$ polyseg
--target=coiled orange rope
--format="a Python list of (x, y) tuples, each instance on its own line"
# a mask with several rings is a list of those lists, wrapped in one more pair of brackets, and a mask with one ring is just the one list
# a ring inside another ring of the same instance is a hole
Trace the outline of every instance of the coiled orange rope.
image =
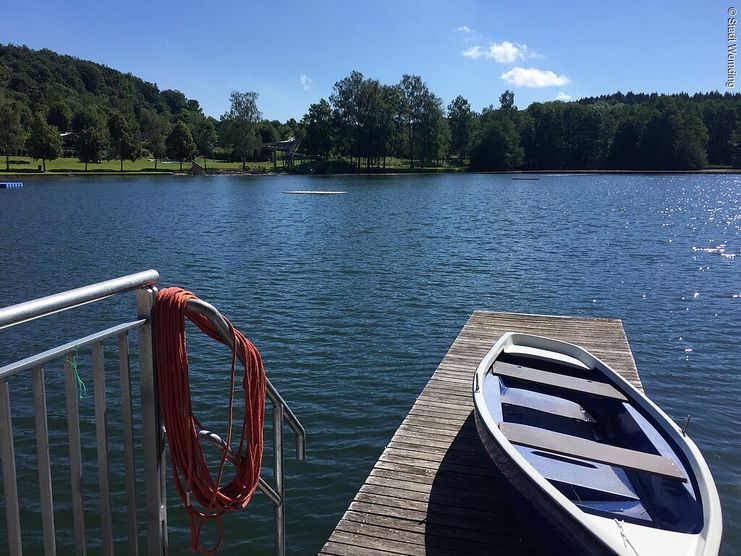
[[(192, 412), (184, 320), (186, 316), (208, 336), (227, 345), (204, 315), (186, 313), (187, 301), (197, 296), (180, 288), (168, 288), (159, 290), (153, 312), (153, 320), (161, 413), (168, 438), (172, 473), (176, 488), (189, 516), (191, 531), (191, 550), (204, 554), (212, 554), (223, 544), (223, 526), (220, 518), (226, 512), (242, 510), (247, 506), (258, 484), (263, 447), (263, 428), (266, 378), (260, 354), (250, 341), (227, 320), (233, 346), (228, 410), (229, 416), (225, 444), (231, 446), (237, 358), (244, 363), (244, 377), (242, 381), (245, 409), (238, 449), (232, 452), (234, 456), (235, 476), (227, 485), (221, 486), (227, 454), (224, 450), (215, 479), (211, 474), (200, 445), (198, 432), (204, 428)], [(217, 520), (220, 538), (210, 549), (202, 547), (200, 539), (202, 526), (209, 520)], [(193, 507), (193, 499), (200, 505), (201, 509)]]

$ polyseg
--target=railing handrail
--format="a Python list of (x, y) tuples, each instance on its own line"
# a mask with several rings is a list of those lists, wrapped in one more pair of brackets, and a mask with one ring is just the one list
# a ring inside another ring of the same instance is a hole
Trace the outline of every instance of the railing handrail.
[(6, 379), (10, 376), (15, 374), (46, 363), (57, 358), (62, 357), (71, 352), (88, 347), (95, 343), (141, 327), (146, 321), (144, 318), (139, 320), (122, 323), (95, 333), (72, 341), (0, 367), (0, 380)]
[(32, 300), (3, 308), (0, 308), (0, 329), (7, 328), (45, 316), (107, 298), (117, 294), (145, 287), (154, 286), (159, 280), (159, 273), (155, 270), (148, 270), (70, 290)]

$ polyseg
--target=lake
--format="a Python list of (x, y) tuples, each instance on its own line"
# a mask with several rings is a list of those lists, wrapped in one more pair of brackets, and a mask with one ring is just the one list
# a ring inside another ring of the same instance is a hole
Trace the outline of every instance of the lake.
[[(0, 191), (0, 307), (152, 267), (161, 273), (161, 286), (180, 285), (220, 308), (261, 350), (268, 374), (307, 428), (307, 462), (287, 461), (287, 542), (291, 554), (312, 554), (320, 549), (383, 449), (470, 314), (480, 310), (621, 318), (647, 394), (679, 423), (692, 414), (688, 432), (703, 451), (720, 491), (724, 515), (724, 554), (741, 554), (741, 366), (741, 177), (732, 175), (542, 175), (538, 181), (513, 180), (511, 175), (439, 175), (298, 177), (139, 177), (26, 179), (24, 189)], [(132, 295), (103, 309), (83, 309), (0, 333), (0, 364), (110, 325), (110, 314), (132, 316)], [(214, 345), (193, 334), (189, 337), (192, 383), (198, 386), (196, 409), (203, 423), (222, 422), (228, 360)], [(22, 523), (32, 527), (37, 512), (29, 381), (11, 380), (21, 500), (28, 500)], [(272, 508), (259, 494), (245, 514), (226, 518), (226, 553), (270, 554), (272, 550)], [(48, 368), (49, 425), (65, 431), (60, 373)], [(169, 510), (171, 553), (188, 551), (187, 523), (175, 497)], [(52, 474), (56, 490), (69, 482), (62, 435), (51, 438), (62, 458)], [(288, 190), (339, 190), (347, 194), (327, 196), (285, 195)], [(56, 510), (58, 525), (71, 522), (61, 495)], [(93, 378), (81, 353), (81, 377), (91, 385)], [(85, 468), (93, 501), (96, 469)], [(83, 418), (91, 412), (91, 397), (80, 401)], [(94, 430), (83, 422), (83, 437), (94, 443)], [(23, 533), (29, 551), (39, 536)], [(120, 478), (113, 483), (116, 497), (124, 486)], [(112, 456), (112, 472), (121, 469), (119, 460)], [(115, 391), (115, 374), (109, 374), (109, 387)]]

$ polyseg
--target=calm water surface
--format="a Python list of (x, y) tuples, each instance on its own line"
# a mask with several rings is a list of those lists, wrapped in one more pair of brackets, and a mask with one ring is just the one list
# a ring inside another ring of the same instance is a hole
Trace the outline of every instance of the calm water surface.
[[(148, 268), (158, 269), (164, 286), (184, 286), (223, 310), (261, 349), (270, 377), (308, 429), (308, 461), (287, 460), (288, 544), (293, 555), (318, 552), (379, 455), (471, 312), (475, 309), (622, 318), (647, 393), (678, 421), (692, 414), (689, 432), (705, 454), (721, 494), (724, 513), (724, 554), (741, 554), (741, 408), (741, 178), (728, 176), (542, 176), (539, 181), (514, 181), (507, 174), (365, 177), (64, 178), (27, 181), (22, 190), (0, 190), (0, 306)], [(0, 333), (0, 364), (111, 324), (111, 315), (132, 315), (133, 296), (99, 309), (88, 308)], [(224, 414), (226, 356), (194, 333), (189, 338), (192, 383), (198, 387), (197, 410), (202, 421), (219, 426)], [(29, 381), (11, 381), (24, 525), (39, 526)], [(57, 526), (70, 526), (63, 392), (59, 367), (50, 366), (46, 377), (53, 451), (58, 463), (53, 470)], [(227, 553), (271, 554), (271, 509), (264, 496), (258, 496), (245, 514), (226, 521)], [(94, 459), (86, 466), (90, 538), (96, 534), (93, 402), (90, 394), (80, 402), (85, 450)], [(169, 516), (173, 554), (188, 550), (187, 520), (173, 498)], [(124, 504), (121, 457), (113, 449), (114, 503)], [(291, 196), (284, 190), (346, 190), (338, 196)], [(81, 377), (92, 387), (88, 354), (79, 354)], [(119, 538), (125, 537), (125, 511), (115, 515)], [(113, 353), (107, 388), (117, 391)], [(24, 532), (24, 542), (32, 552), (39, 535)], [(114, 397), (109, 412), (117, 417), (119, 409)], [(113, 424), (112, 447), (120, 446)], [(73, 542), (63, 532), (59, 544)]]

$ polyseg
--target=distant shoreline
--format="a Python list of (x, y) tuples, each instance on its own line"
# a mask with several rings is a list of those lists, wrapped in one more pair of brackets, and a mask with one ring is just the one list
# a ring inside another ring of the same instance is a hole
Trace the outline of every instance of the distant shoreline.
[(462, 174), (526, 175), (547, 175), (551, 174), (562, 175), (613, 175), (617, 174), (632, 175), (708, 174), (741, 174), (741, 169), (725, 168), (707, 168), (698, 170), (535, 170), (501, 171), (420, 170), (416, 171), (395, 169), (387, 172), (369, 172), (307, 173), (279, 171), (275, 172), (255, 171), (218, 171), (197, 175), (182, 171), (126, 171), (122, 172), (110, 171), (99, 172), (91, 171), (79, 171), (34, 173), (36, 172), (20, 173), (0, 171), (0, 181), (21, 181), (27, 179), (62, 177), (135, 177), (172, 176), (187, 177), (248, 176), (252, 177), (267, 176), (286, 176), (291, 175), (312, 177), (335, 176), (391, 176), (416, 175)]

